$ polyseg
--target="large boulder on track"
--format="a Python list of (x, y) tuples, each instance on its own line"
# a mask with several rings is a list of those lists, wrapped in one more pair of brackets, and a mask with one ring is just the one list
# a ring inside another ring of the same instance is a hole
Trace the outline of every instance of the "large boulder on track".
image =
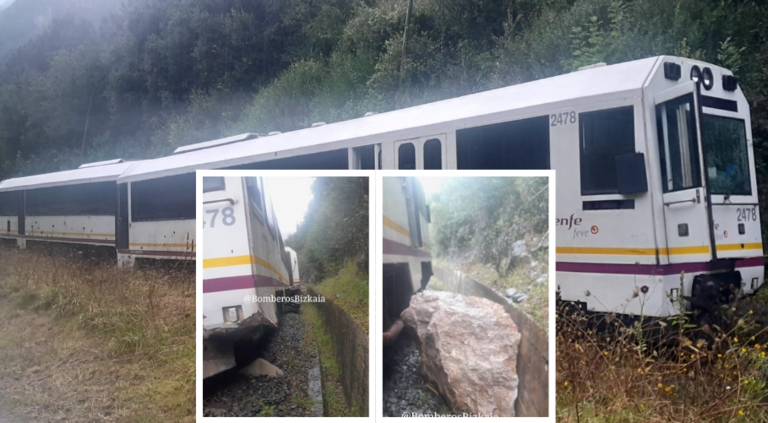
[(518, 347), (521, 337), (516, 325), (501, 305), (480, 297), (469, 297), (447, 292), (425, 291), (412, 297), (409, 308), (404, 311), (401, 316), (405, 323), (416, 330), (419, 338), (423, 370), (429, 380), (437, 385), (438, 389), (456, 413), (469, 413), (490, 416), (515, 416), (514, 407), (518, 391), (517, 361)]

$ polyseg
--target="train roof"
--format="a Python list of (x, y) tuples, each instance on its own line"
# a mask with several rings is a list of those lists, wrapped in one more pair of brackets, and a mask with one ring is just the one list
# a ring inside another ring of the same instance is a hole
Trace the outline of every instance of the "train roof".
[(330, 124), (283, 133), (219, 147), (169, 156), (146, 161), (130, 169), (118, 179), (119, 183), (136, 181), (191, 172), (197, 169), (224, 168), (265, 160), (313, 153), (313, 146), (318, 151), (325, 151), (331, 144), (336, 148), (349, 148), (362, 138), (367, 138), (366, 143), (380, 142), (375, 137), (399, 132), (457, 121), (506, 112), (516, 109), (534, 109), (558, 102), (612, 94), (623, 95), (631, 93), (639, 96), (646, 80), (663, 55), (629, 62), (591, 68), (553, 77), (464, 96)]
[(140, 162), (123, 162), (117, 163), (98, 165), (91, 164), (91, 166), (75, 169), (45, 174), (14, 178), (0, 182), (0, 192), (14, 191), (59, 186), (110, 181), (114, 181), (129, 168), (133, 165)]

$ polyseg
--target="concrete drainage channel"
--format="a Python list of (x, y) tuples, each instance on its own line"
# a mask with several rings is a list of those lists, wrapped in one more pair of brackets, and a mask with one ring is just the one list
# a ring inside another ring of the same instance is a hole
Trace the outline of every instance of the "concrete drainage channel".
[[(312, 307), (316, 308), (323, 327), (327, 332), (334, 350), (336, 363), (339, 369), (339, 377), (346, 405), (351, 417), (367, 417), (369, 404), (369, 336), (362, 326), (357, 322), (346, 312), (330, 300), (319, 303), (313, 303)], [(310, 288), (308, 291), (311, 296), (320, 296)]]
[(324, 417), (321, 369), (316, 345), (315, 343), (312, 364), (308, 374), (308, 396), (312, 402), (312, 406), (309, 417)]

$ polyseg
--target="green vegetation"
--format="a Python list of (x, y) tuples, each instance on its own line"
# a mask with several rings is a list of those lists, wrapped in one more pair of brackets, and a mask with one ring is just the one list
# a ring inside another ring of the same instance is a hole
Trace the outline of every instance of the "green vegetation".
[(312, 187), (313, 196), (304, 219), (295, 232), (286, 240), (286, 244), (294, 249), (297, 253), (302, 280), (318, 285), (327, 278), (334, 277), (350, 263), (355, 265), (359, 273), (367, 275), (362, 279), (367, 285), (369, 233), (369, 213), (368, 178), (354, 177), (315, 178)]
[(131, 272), (118, 271), (114, 264), (97, 263), (37, 252), (0, 247), (0, 267), (8, 271), (0, 274), (0, 318), (9, 323), (0, 328), (0, 369), (0, 392), (20, 414), (34, 417), (34, 421), (116, 421), (133, 422), (194, 421), (195, 357), (194, 325), (195, 321), (194, 275), (187, 271), (156, 271), (148, 269)]
[(368, 275), (369, 245), (369, 212), (368, 178), (352, 177), (337, 177), (333, 178), (316, 178), (312, 186), (313, 196), (304, 219), (295, 232), (285, 242), (297, 251), (302, 280), (310, 285), (319, 293), (345, 310), (367, 331), (368, 327), (368, 319), (369, 279)]
[[(429, 199), (433, 220), (430, 231), (433, 250), (436, 255), (464, 262), (476, 262), (488, 265), (495, 269), (499, 276), (505, 277), (518, 263), (512, 255), (515, 242), (531, 239), (534, 247), (538, 246), (544, 234), (548, 232), (548, 178), (452, 178), (434, 195)], [(547, 248), (536, 250), (538, 256), (534, 258), (547, 262)], [(530, 254), (527, 245), (525, 254)]]
[[(548, 234), (548, 178), (453, 178), (428, 200), (433, 214), (430, 230), (433, 251), (437, 257), (435, 264), (439, 266), (457, 268), (504, 295), (507, 289), (514, 288), (519, 292), (525, 292), (529, 297), (517, 306), (529, 315), (543, 328), (548, 328), (549, 302), (548, 283), (535, 283), (540, 276), (548, 274), (548, 249), (546, 245)], [(523, 257), (513, 256), (515, 242), (524, 245), (525, 252)]]
[(622, 323), (615, 315), (607, 315), (602, 323), (608, 328), (598, 332), (581, 311), (573, 311), (566, 305), (557, 312), (557, 421), (606, 423), (619, 422), (743, 422), (768, 421), (768, 409), (764, 406), (768, 395), (768, 384), (764, 376), (768, 370), (767, 348), (768, 330), (758, 312), (749, 308), (732, 308), (729, 321), (694, 331), (688, 313), (662, 320), (639, 319), (633, 324)]
[(330, 335), (327, 331), (317, 310), (312, 304), (304, 304), (301, 313), (306, 328), (304, 341), (308, 349), (314, 349), (316, 344), (321, 367), (324, 410), (324, 417), (349, 417), (342, 387), (340, 370), (336, 360), (336, 351)]
[(353, 263), (348, 263), (339, 273), (338, 275), (327, 279), (317, 285), (313, 285), (313, 289), (344, 310), (356, 321), (360, 324), (365, 332), (368, 333), (369, 301), (369, 293), (368, 276), (358, 271), (357, 266)]

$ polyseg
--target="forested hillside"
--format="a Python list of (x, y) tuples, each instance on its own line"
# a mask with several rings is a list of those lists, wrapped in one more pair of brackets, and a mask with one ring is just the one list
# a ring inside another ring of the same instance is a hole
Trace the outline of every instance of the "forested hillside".
[(170, 153), (175, 146), (248, 131), (261, 133), (305, 127), (315, 121), (331, 122), (425, 102), (568, 72), (580, 66), (600, 61), (613, 63), (660, 54), (674, 54), (707, 60), (734, 69), (752, 105), (754, 137), (764, 190), (768, 184), (763, 159), (768, 153), (768, 31), (768, 4), (757, 0), (415, 0), (405, 58), (401, 53), (408, 0), (132, 0), (105, 16), (108, 2), (92, 0), (18, 0), (0, 13), (2, 40), (8, 40), (9, 24), (20, 25), (19, 8), (48, 1), (75, 13), (51, 13), (52, 18), (23, 45), (6, 54), (0, 66), (0, 177), (72, 167), (85, 161), (118, 157), (139, 158)]

